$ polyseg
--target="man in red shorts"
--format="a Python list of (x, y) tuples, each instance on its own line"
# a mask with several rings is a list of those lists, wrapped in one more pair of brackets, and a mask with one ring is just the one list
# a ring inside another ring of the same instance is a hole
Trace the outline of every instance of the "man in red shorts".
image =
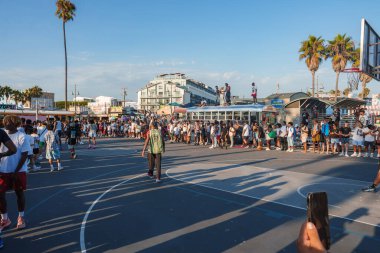
[[(0, 165), (0, 210), (1, 214), (0, 231), (10, 226), (11, 222), (7, 213), (7, 209), (6, 192), (13, 189), (16, 192), (19, 215), (17, 225), (17, 229), (25, 228), (24, 212), (25, 208), (25, 199), (24, 192), (26, 189), (26, 173), (27, 169), (26, 160), (30, 146), (25, 134), (17, 131), (17, 127), (21, 122), (20, 117), (8, 115), (4, 117), (3, 122), (7, 133), (17, 150), (14, 155), (2, 157)], [(0, 153), (8, 152), (9, 148), (6, 143), (2, 143), (0, 149)]]

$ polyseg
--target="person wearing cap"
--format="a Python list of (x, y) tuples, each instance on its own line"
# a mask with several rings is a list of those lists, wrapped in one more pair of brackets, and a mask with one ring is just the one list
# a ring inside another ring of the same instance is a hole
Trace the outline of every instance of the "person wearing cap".
[(149, 167), (148, 174), (146, 174), (150, 177), (153, 177), (154, 168), (156, 167), (156, 183), (162, 182), (161, 181), (161, 169), (162, 155), (165, 151), (165, 143), (162, 136), (161, 131), (159, 131), (158, 126), (158, 122), (154, 122), (150, 125), (150, 129), (148, 133), (147, 132), (147, 136), (142, 152), (142, 157), (145, 157), (145, 151), (148, 146), (148, 161)]

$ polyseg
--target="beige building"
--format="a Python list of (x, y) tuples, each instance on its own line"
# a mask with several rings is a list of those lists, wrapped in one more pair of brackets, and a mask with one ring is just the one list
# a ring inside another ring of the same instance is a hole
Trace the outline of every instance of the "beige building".
[(156, 111), (169, 104), (188, 105), (199, 105), (203, 99), (205, 101), (209, 104), (215, 104), (216, 100), (216, 93), (214, 89), (204, 83), (191, 79), (180, 73), (175, 73), (173, 74), (163, 74), (156, 77), (144, 87), (138, 91), (138, 99), (137, 104), (138, 110)]

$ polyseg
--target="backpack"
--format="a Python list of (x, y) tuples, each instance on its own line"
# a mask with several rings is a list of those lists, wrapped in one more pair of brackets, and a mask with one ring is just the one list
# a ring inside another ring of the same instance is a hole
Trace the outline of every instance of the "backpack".
[(269, 132), (268, 136), (273, 139), (274, 138), (278, 137), (277, 136), (277, 134), (275, 130), (271, 130), (273, 131)]
[(152, 154), (158, 154), (163, 153), (164, 150), (162, 138), (160, 131), (157, 129), (152, 129), (149, 133), (150, 150)]

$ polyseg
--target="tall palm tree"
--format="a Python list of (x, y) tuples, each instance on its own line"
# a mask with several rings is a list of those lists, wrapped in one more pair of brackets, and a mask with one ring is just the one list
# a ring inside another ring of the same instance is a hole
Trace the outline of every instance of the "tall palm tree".
[(320, 37), (316, 37), (312, 35), (310, 35), (308, 39), (309, 40), (302, 41), (301, 44), (301, 48), (299, 49), (299, 53), (301, 53), (299, 57), (299, 60), (305, 59), (305, 62), (312, 75), (312, 95), (314, 98), (315, 92), (315, 73), (318, 69), (322, 61), (322, 60), (325, 56), (325, 48), (324, 41), (325, 40)]
[(74, 4), (69, 1), (71, 0), (57, 0), (56, 5), (57, 9), (55, 13), (56, 16), (63, 21), (63, 27), (64, 43), (65, 63), (65, 110), (69, 109), (68, 108), (67, 99), (68, 92), (67, 94), (67, 57), (66, 38), (66, 34), (65, 25), (67, 21), (73, 20), (75, 13), (76, 8)]
[(328, 57), (332, 59), (332, 67), (336, 74), (335, 97), (335, 101), (337, 101), (338, 92), (339, 84), (339, 76), (341, 72), (345, 69), (348, 61), (352, 61), (355, 53), (355, 46), (353, 40), (349, 36), (338, 34), (332, 41), (328, 41), (328, 48), (327, 46)]

